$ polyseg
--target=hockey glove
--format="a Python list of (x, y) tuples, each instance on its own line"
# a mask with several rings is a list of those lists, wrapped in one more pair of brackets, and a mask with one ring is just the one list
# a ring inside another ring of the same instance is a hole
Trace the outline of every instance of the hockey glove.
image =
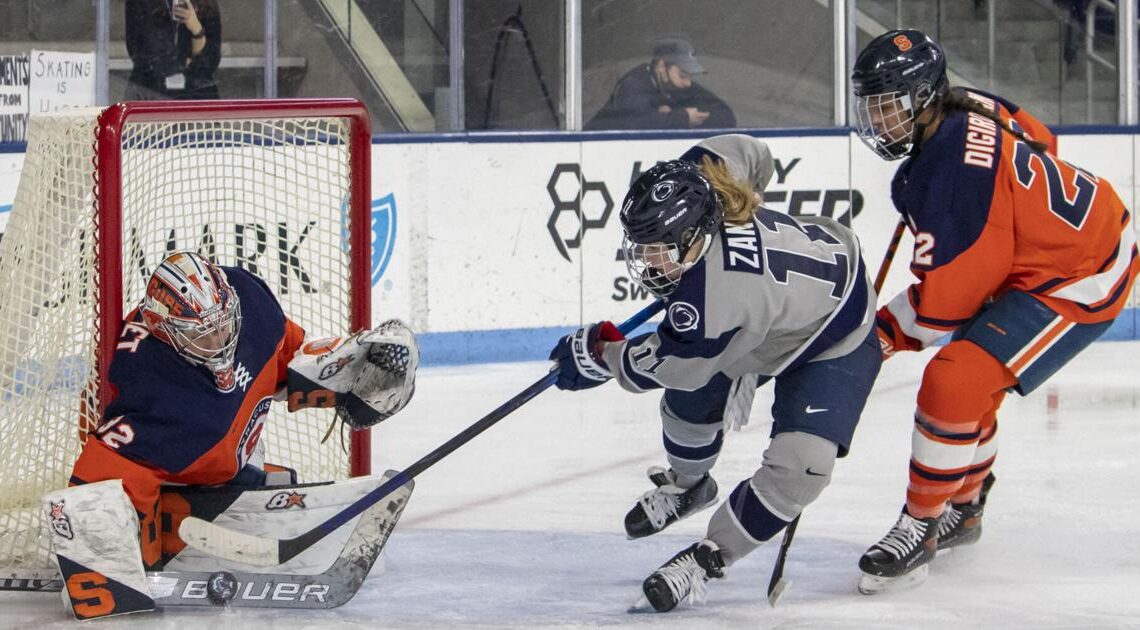
[(290, 411), (314, 407), (335, 407), (340, 418), (356, 429), (369, 427), (391, 416), (404, 407), (414, 393), (419, 354), (414, 334), (400, 320), (388, 320), (372, 330), (361, 332), (346, 338), (328, 338), (306, 343), (295, 355), (287, 367), (287, 398)]
[(898, 351), (915, 350), (921, 350), (921, 344), (905, 335), (896, 319), (884, 306), (877, 313), (875, 323), (883, 360), (890, 358)]
[(607, 342), (617, 342), (625, 339), (621, 332), (609, 320), (588, 325), (561, 339), (549, 355), (550, 359), (557, 362), (559, 370), (556, 386), (563, 390), (580, 390), (598, 386), (612, 378), (612, 374), (602, 358), (603, 344)]

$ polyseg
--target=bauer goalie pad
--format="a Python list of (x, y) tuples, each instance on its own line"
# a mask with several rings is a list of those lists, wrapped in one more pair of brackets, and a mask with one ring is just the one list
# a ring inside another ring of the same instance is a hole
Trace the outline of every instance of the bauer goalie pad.
[(65, 606), (80, 620), (154, 610), (155, 606), (147, 585), (138, 537), (139, 525), (136, 510), (123, 490), (121, 480), (115, 479), (52, 492), (42, 497), (42, 507), (62, 581), (62, 595)]
[(419, 360), (419, 352), (413, 332), (400, 321), (393, 318), (372, 329), (349, 337), (320, 339), (304, 344), (289, 363), (287, 378), (287, 398), (289, 411), (313, 407), (335, 407), (340, 418), (356, 429), (367, 428), (395, 414), (409, 402), (415, 391), (415, 374)]
[[(362, 477), (340, 482), (261, 488), (250, 490), (229, 487), (207, 488), (168, 488), (163, 494), (162, 532), (164, 548), (173, 553), (162, 571), (145, 573), (146, 584), (157, 607), (188, 606), (220, 606), (299, 609), (331, 609), (351, 601), (374, 565), (409, 500), (414, 484), (409, 482), (310, 549), (284, 565), (268, 568), (229, 563), (186, 547), (177, 536), (179, 521), (189, 515), (223, 523), (246, 532), (264, 532), (274, 535), (296, 533), (349, 504), (397, 473), (388, 470), (382, 477)], [(51, 579), (41, 575), (22, 577), (10, 576), (11, 590), (58, 591), (65, 585), (58, 575)]]

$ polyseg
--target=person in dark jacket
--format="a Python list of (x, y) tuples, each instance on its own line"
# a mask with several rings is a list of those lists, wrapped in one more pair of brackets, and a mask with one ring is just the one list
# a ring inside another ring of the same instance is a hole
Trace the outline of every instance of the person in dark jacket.
[(133, 65), (125, 95), (126, 100), (183, 99), (218, 99), (220, 94), (214, 76), (221, 59), (221, 19), (216, 0), (127, 0), (125, 7), (127, 49)]
[(609, 100), (585, 126), (587, 130), (604, 129), (652, 129), (731, 128), (736, 125), (735, 115), (725, 102), (692, 79), (693, 75), (704, 73), (705, 69), (697, 61), (692, 45), (685, 38), (669, 37), (656, 42), (650, 62), (630, 70), (618, 81)]

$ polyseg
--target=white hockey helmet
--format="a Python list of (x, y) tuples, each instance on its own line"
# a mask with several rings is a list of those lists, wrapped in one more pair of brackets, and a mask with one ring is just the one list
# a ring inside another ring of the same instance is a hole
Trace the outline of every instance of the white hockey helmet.
[(222, 269), (193, 252), (176, 252), (162, 261), (151, 276), (141, 307), (144, 322), (155, 337), (171, 346), (191, 364), (204, 366), (213, 374), (217, 388), (224, 392), (232, 391), (235, 385), (234, 360), (241, 323), (240, 301)]

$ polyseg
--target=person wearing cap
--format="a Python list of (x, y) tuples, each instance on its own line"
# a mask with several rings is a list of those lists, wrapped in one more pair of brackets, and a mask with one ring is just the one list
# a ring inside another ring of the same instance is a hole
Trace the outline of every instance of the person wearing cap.
[(627, 72), (617, 83), (608, 101), (585, 126), (586, 130), (605, 129), (650, 129), (731, 128), (736, 126), (735, 115), (725, 102), (691, 78), (706, 71), (697, 60), (693, 46), (687, 40), (677, 37), (668, 37), (656, 41), (651, 60)]

